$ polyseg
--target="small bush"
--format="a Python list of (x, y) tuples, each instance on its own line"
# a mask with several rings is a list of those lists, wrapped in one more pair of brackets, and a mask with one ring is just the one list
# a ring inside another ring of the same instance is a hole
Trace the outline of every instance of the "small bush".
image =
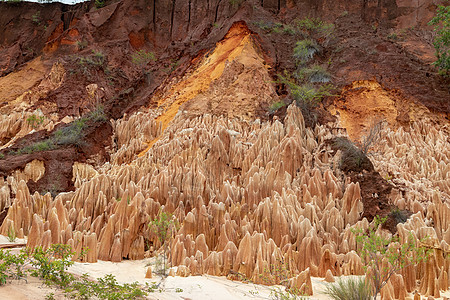
[(397, 222), (395, 223), (405, 223), (407, 220), (409, 215), (408, 211), (402, 210), (398, 209), (400, 208), (396, 208), (392, 210), (391, 211), (389, 215), (391, 217)]
[(286, 105), (283, 101), (278, 101), (273, 103), (272, 103), (269, 108), (269, 112), (273, 113), (274, 112), (283, 107)]
[(436, 50), (435, 54), (438, 60), (433, 64), (439, 68), (439, 73), (444, 76), (449, 76), (450, 64), (450, 6), (446, 6), (440, 5), (437, 10), (436, 15), (429, 23), (429, 25), (434, 25), (434, 30), (437, 34), (434, 40), (433, 44)]
[(308, 299), (307, 297), (299, 296), (297, 292), (299, 291), (293, 291), (289, 289), (284, 289), (280, 287), (276, 287), (272, 289), (271, 288), (270, 296), (269, 294), (270, 299), (277, 300), (304, 300)]
[(48, 139), (43, 141), (37, 142), (29, 146), (20, 149), (15, 153), (18, 154), (30, 154), (36, 152), (46, 151), (54, 149), (55, 147), (54, 142)]
[(156, 58), (153, 52), (148, 52), (144, 50), (139, 50), (141, 51), (134, 52), (131, 57), (132, 57), (132, 62), (137, 65), (140, 66), (144, 66), (148, 64), (148, 63), (152, 61), (156, 61)]
[(36, 268), (32, 271), (32, 275), (41, 278), (47, 283), (54, 283), (62, 287), (67, 285), (74, 280), (74, 277), (70, 274), (66, 272), (69, 267), (75, 263), (71, 259), (74, 253), (69, 245), (59, 244), (54, 244), (47, 250), (43, 250), (42, 247), (37, 247), (31, 255), (31, 264)]
[(80, 41), (79, 39), (76, 43), (78, 50), (80, 51), (84, 49), (88, 46), (88, 42), (84, 40)]
[(2, 153), (0, 153), (0, 160), (4, 159), (5, 157), (6, 156)]
[(43, 122), (45, 118), (45, 116), (39, 116), (39, 117), (34, 114), (33, 114), (26, 119), (26, 120), (29, 125), (34, 129), (37, 129)]
[(314, 65), (308, 68), (301, 68), (296, 74), (298, 79), (302, 80), (306, 80), (310, 82), (311, 83), (327, 83), (331, 81), (331, 75), (322, 66), (316, 65)]
[(307, 31), (310, 36), (314, 36), (317, 38), (328, 38), (334, 31), (334, 25), (330, 23), (325, 22), (317, 18), (306, 18), (299, 20), (295, 20), (295, 22), (296, 26), (299, 31)]
[(372, 170), (373, 166), (369, 159), (355, 144), (348, 139), (344, 137), (338, 137), (333, 140), (332, 144), (333, 148), (338, 149), (342, 151), (342, 155), (341, 159), (339, 163), (339, 168), (344, 171), (354, 171), (359, 172), (364, 169), (368, 170)]
[(163, 252), (164, 258), (164, 263), (163, 274), (165, 277), (166, 267), (166, 254), (168, 253), (169, 241), (171, 238), (173, 233), (177, 231), (179, 227), (178, 221), (174, 217), (172, 214), (160, 211), (158, 215), (155, 219), (151, 220), (151, 223), (148, 225), (152, 231), (156, 234), (160, 242), (163, 246), (164, 254)]
[(80, 146), (84, 145), (83, 139), (85, 135), (84, 129), (87, 128), (86, 119), (80, 118), (71, 123), (70, 125), (65, 127), (58, 130), (54, 133), (54, 140), (57, 145), (73, 145)]
[(313, 58), (313, 57), (316, 53), (320, 52), (320, 48), (319, 46), (314, 40), (310, 39), (304, 39), (306, 40), (299, 41), (296, 43), (296, 47), (294, 48), (294, 52), (293, 56), (295, 59), (298, 65), (300, 65), (304, 64)]
[(105, 1), (103, 0), (95, 0), (95, 6), (97, 9), (101, 8), (105, 6)]
[[(376, 299), (381, 290), (387, 283), (393, 274), (397, 273), (404, 268), (416, 265), (427, 260), (431, 250), (430, 250), (421, 245), (425, 240), (418, 240), (410, 233), (401, 244), (398, 236), (385, 237), (379, 234), (377, 230), (380, 226), (386, 222), (387, 217), (383, 218), (376, 216), (372, 225), (366, 232), (360, 228), (351, 230), (355, 236), (358, 246), (358, 251), (364, 265), (365, 272), (370, 268), (371, 270), (369, 278), (373, 285), (373, 298)], [(383, 264), (386, 260), (387, 265)]]
[(357, 279), (353, 278), (349, 278), (345, 280), (338, 280), (336, 283), (327, 285), (325, 292), (325, 294), (335, 300), (368, 300), (372, 298), (372, 295), (370, 286), (366, 284), (364, 278), (359, 278)]
[(11, 242), (15, 242), (17, 237), (16, 234), (15, 230), (13, 226), (10, 226), (7, 233), (8, 241)]

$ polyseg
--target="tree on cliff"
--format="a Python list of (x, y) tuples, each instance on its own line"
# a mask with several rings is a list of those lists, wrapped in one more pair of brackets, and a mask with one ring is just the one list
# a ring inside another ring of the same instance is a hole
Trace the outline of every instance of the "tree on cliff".
[(436, 29), (434, 29), (437, 34), (434, 40), (434, 46), (436, 50), (437, 61), (434, 63), (439, 69), (440, 74), (447, 76), (449, 76), (450, 64), (450, 6), (438, 6), (437, 12), (435, 17), (429, 22), (429, 25), (434, 25)]

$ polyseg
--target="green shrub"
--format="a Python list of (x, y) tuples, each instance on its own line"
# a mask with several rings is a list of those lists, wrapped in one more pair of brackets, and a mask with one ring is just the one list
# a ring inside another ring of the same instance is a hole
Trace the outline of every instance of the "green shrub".
[(6, 284), (8, 279), (11, 280), (16, 280), (25, 279), (26, 277), (25, 269), (24, 268), (27, 263), (28, 257), (28, 253), (25, 249), (21, 249), (21, 250), (18, 254), (14, 254), (9, 250), (0, 249), (0, 285)]
[(301, 296), (299, 296), (297, 291), (289, 289), (284, 289), (280, 287), (274, 287), (276, 288), (272, 288), (269, 297), (274, 300), (305, 300), (309, 298)]
[(166, 253), (167, 255), (169, 241), (172, 235), (179, 227), (178, 221), (177, 221), (172, 214), (160, 211), (157, 217), (150, 222), (149, 226), (151, 229), (157, 236), (160, 242), (163, 247), (164, 263), (163, 274), (165, 277), (166, 267)]
[(333, 147), (342, 151), (342, 155), (339, 164), (339, 169), (346, 171), (361, 171), (362, 169), (366, 169), (366, 165), (369, 164), (370, 166), (370, 161), (365, 153), (360, 149), (351, 141), (347, 138), (343, 137), (338, 137), (333, 140)]
[(320, 51), (320, 47), (318, 45), (314, 40), (310, 39), (304, 39), (306, 40), (299, 41), (296, 43), (296, 47), (294, 48), (294, 52), (293, 56), (295, 59), (298, 65), (300, 65), (304, 64), (313, 58), (314, 55)]
[(37, 11), (36, 13), (32, 15), (32, 21), (37, 24), (39, 25), (40, 23), (40, 11)]
[[(418, 245), (424, 241), (416, 241), (411, 233), (407, 238), (408, 239), (399, 245), (399, 236), (385, 237), (377, 233), (378, 227), (384, 223), (387, 218), (383, 218), (376, 216), (374, 220), (374, 224), (365, 232), (361, 229), (352, 230), (356, 237), (356, 240), (359, 246), (358, 250), (366, 272), (370, 267), (371, 271), (371, 275), (369, 278), (374, 286), (373, 299), (376, 299), (378, 294), (387, 283), (393, 274), (397, 273), (402, 269), (408, 266), (415, 265), (427, 260), (429, 254), (429, 250), (422, 246)], [(383, 260), (388, 262), (387, 266), (383, 265)], [(395, 246), (392, 245), (395, 242)]]
[(26, 120), (29, 125), (34, 129), (37, 129), (43, 122), (45, 118), (45, 116), (39, 116), (39, 117), (34, 114), (33, 114), (26, 119)]
[(101, 8), (105, 6), (105, 1), (103, 0), (95, 0), (95, 7), (98, 8), (96, 9)]
[(11, 242), (15, 242), (17, 237), (16, 234), (15, 230), (13, 226), (10, 226), (7, 233), (8, 241)]
[(306, 68), (302, 68), (298, 71), (297, 72), (297, 78), (301, 80), (306, 80), (310, 82), (311, 83), (327, 83), (331, 81), (331, 75), (321, 66), (317, 65), (313, 65), (313, 66)]
[(5, 157), (6, 156), (2, 153), (0, 153), (0, 160), (4, 159)]
[(282, 101), (279, 101), (272, 103), (269, 108), (269, 111), (272, 113), (285, 106), (286, 104)]
[(71, 259), (74, 253), (69, 245), (61, 244), (54, 244), (47, 250), (43, 250), (42, 247), (38, 247), (31, 253), (31, 265), (36, 268), (32, 271), (32, 275), (41, 278), (47, 283), (53, 283), (62, 287), (67, 285), (74, 280), (74, 276), (66, 272), (69, 267), (75, 263)]
[(36, 152), (46, 151), (51, 150), (55, 148), (55, 146), (52, 140), (47, 139), (39, 142), (34, 143), (29, 146), (20, 149), (15, 153), (18, 154), (30, 154)]
[(132, 62), (137, 65), (140, 66), (144, 66), (148, 64), (148, 63), (152, 61), (156, 61), (156, 58), (153, 52), (148, 52), (144, 50), (139, 50), (141, 51), (134, 52), (131, 57), (132, 57)]
[(80, 51), (84, 49), (88, 46), (88, 42), (85, 40), (81, 40), (83, 41), (78, 40), (76, 43), (78, 50), (80, 50)]
[(372, 295), (370, 286), (366, 284), (364, 278), (348, 278), (344, 280), (342, 278), (335, 283), (327, 285), (325, 292), (325, 294), (335, 300), (367, 300), (371, 299)]
[(326, 38), (330, 36), (334, 31), (334, 26), (332, 23), (328, 23), (323, 21), (318, 18), (310, 18), (306, 18), (298, 20), (295, 20), (295, 22), (296, 26), (299, 31), (304, 31), (308, 32), (309, 35), (318, 38)]
[(82, 146), (84, 145), (85, 129), (87, 126), (87, 121), (85, 118), (81, 118), (74, 121), (68, 126), (62, 128), (58, 130), (54, 133), (54, 140), (57, 145), (71, 145)]
[(450, 64), (450, 6), (444, 6), (440, 5), (437, 10), (436, 15), (429, 23), (429, 25), (435, 25), (434, 30), (436, 33), (433, 44), (435, 46), (437, 61), (433, 64), (438, 67), (440, 74), (445, 76), (449, 76)]

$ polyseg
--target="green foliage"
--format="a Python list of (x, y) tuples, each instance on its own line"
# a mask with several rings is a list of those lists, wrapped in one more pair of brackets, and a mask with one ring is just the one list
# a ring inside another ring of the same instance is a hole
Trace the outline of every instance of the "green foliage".
[(16, 280), (25, 279), (25, 274), (24, 267), (25, 267), (28, 255), (27, 252), (22, 249), (19, 254), (12, 254), (9, 249), (5, 251), (2, 249), (0, 249), (0, 285), (6, 284), (8, 280)]
[(273, 113), (274, 112), (283, 107), (287, 105), (282, 101), (278, 101), (273, 103), (272, 103), (269, 108), (269, 112)]
[(101, 8), (105, 6), (105, 0), (95, 0), (95, 6), (97, 9)]
[(5, 157), (6, 156), (2, 153), (0, 153), (0, 160), (4, 159)]
[(15, 242), (17, 237), (16, 234), (14, 227), (11, 225), (8, 229), (7, 233), (8, 241), (11, 242)]
[(39, 116), (39, 117), (34, 114), (33, 114), (26, 119), (26, 120), (29, 125), (34, 129), (37, 129), (43, 122), (45, 118), (45, 116)]
[(126, 299), (144, 299), (147, 294), (136, 282), (129, 284), (119, 284), (114, 276), (110, 274), (98, 279), (98, 282), (94, 282), (88, 279), (88, 275), (84, 273), (80, 279), (75, 281), (65, 288), (66, 297), (80, 299), (88, 299), (95, 297), (98, 299), (119, 300)]
[(297, 104), (306, 104), (309, 108), (316, 107), (325, 96), (332, 96), (331, 92), (332, 86), (330, 85), (323, 85), (318, 87), (308, 84), (303, 84), (299, 85), (288, 76), (284, 77), (278, 74), (279, 82), (285, 84), (289, 89), (291, 95)]
[(334, 300), (367, 300), (371, 299), (372, 295), (370, 286), (366, 284), (364, 278), (349, 278), (345, 280), (341, 279), (335, 283), (327, 285), (324, 293)]
[(88, 42), (85, 40), (81, 40), (83, 41), (78, 40), (76, 43), (78, 50), (80, 50), (80, 51), (84, 49), (88, 46)]
[(265, 284), (270, 285), (279, 284), (285, 286), (289, 285), (288, 284), (288, 279), (292, 277), (292, 272), (289, 270), (288, 265), (283, 259), (278, 259), (275, 264), (271, 264), (269, 268), (265, 268), (262, 274), (259, 274), (260, 278), (264, 281)]
[(58, 130), (54, 133), (54, 140), (57, 145), (67, 145), (71, 144), (73, 145), (82, 146), (84, 143), (83, 139), (85, 135), (84, 129), (88, 126), (86, 123), (86, 119), (81, 118), (74, 121), (68, 126), (62, 128)]
[(154, 61), (156, 61), (156, 58), (153, 52), (148, 52), (142, 49), (143, 50), (138, 51), (133, 53), (131, 57), (132, 57), (132, 62), (137, 65), (142, 67), (146, 66), (149, 62)]
[(387, 39), (395, 41), (398, 40), (398, 36), (396, 32), (393, 32), (387, 35)]
[(327, 83), (331, 81), (331, 75), (322, 66), (318, 65), (313, 65), (313, 66), (305, 68), (301, 68), (301, 69), (297, 71), (296, 76), (299, 80), (306, 80), (311, 83)]
[(93, 50), (92, 51), (90, 55), (80, 56), (75, 56), (75, 62), (78, 67), (79, 71), (78, 69), (76, 72), (81, 71), (84, 75), (89, 76), (90, 76), (93, 70), (101, 69), (105, 70), (106, 68), (106, 58), (105, 54), (101, 51), (97, 51)]
[(54, 295), (54, 293), (50, 293), (45, 296), (45, 300), (55, 300)]
[(241, 5), (242, 4), (244, 0), (229, 0), (229, 2), (232, 6), (237, 7)]
[[(19, 254), (14, 254), (9, 251), (0, 250), (0, 285), (6, 284), (8, 280), (17, 280), (26, 278), (25, 266), (31, 264), (32, 268), (28, 272), (33, 276), (40, 277), (47, 285), (55, 285), (64, 291), (66, 297), (74, 299), (90, 299), (94, 297), (97, 299), (118, 300), (133, 299), (143, 299), (147, 295), (147, 291), (154, 292), (157, 288), (155, 284), (147, 285), (145, 291), (137, 282), (129, 284), (119, 284), (113, 275), (106, 275), (95, 282), (88, 279), (88, 275), (84, 274), (79, 279), (67, 272), (67, 269), (74, 263), (71, 259), (74, 253), (69, 245), (55, 244), (45, 251), (40, 246), (33, 251), (26, 249), (22, 249)], [(54, 299), (54, 292), (46, 295), (46, 299)], [(82, 250), (81, 257), (86, 253)]]
[(307, 35), (317, 38), (327, 38), (333, 34), (334, 30), (334, 26), (332, 23), (328, 23), (323, 21), (318, 18), (306, 18), (298, 20), (295, 20), (295, 22), (296, 26), (299, 31), (305, 31), (309, 34)]
[(399, 208), (395, 208), (393, 209), (392, 209), (389, 215), (398, 223), (404, 223), (407, 221), (408, 217), (408, 212), (404, 210), (400, 210)]
[(164, 248), (164, 264), (163, 275), (165, 275), (166, 267), (166, 255), (168, 248), (169, 241), (173, 234), (179, 227), (178, 221), (174, 217), (172, 214), (160, 211), (157, 217), (150, 222), (149, 226), (151, 229), (157, 236), (161, 244)]
[[(63, 145), (68, 145), (83, 146), (87, 128), (89, 127), (91, 123), (97, 123), (106, 121), (107, 119), (103, 106), (98, 106), (90, 112), (82, 117), (70, 123), (69, 125), (55, 131), (51, 137), (42, 141), (34, 143), (28, 146), (22, 148), (15, 152), (11, 152), (11, 154), (30, 154), (36, 152), (46, 151), (54, 149), (58, 146)], [(35, 118), (30, 119), (31, 124), (35, 124)]]
[(43, 247), (38, 247), (31, 253), (31, 265), (36, 268), (32, 271), (32, 275), (41, 278), (48, 284), (53, 283), (62, 287), (67, 285), (74, 280), (73, 276), (65, 271), (74, 263), (71, 259), (74, 253), (69, 245), (61, 244), (54, 244), (47, 250), (43, 250)]
[(314, 55), (320, 51), (320, 47), (318, 45), (314, 40), (310, 39), (305, 39), (300, 41), (299, 40), (296, 44), (296, 48), (295, 46), (293, 56), (295, 58), (297, 65), (301, 65), (304, 64), (313, 58)]
[(26, 154), (30, 154), (36, 152), (46, 151), (51, 150), (55, 148), (53, 141), (49, 140), (45, 140), (43, 141), (37, 142), (25, 147), (18, 150), (17, 152), (13, 153), (14, 154), (20, 154), (18, 155)]
[(343, 170), (346, 168), (357, 171), (363, 166), (364, 161), (368, 159), (366, 155), (352, 142), (348, 138), (342, 137), (338, 137), (334, 139), (333, 144), (334, 147), (342, 151), (342, 156), (339, 164), (339, 168)]
[(437, 10), (436, 15), (429, 23), (429, 25), (434, 25), (434, 30), (436, 34), (433, 44), (435, 48), (436, 52), (437, 61), (434, 63), (438, 68), (441, 74), (445, 76), (449, 76), (450, 64), (450, 6), (438, 6)]
[[(418, 243), (410, 233), (407, 240), (400, 244), (398, 236), (386, 237), (377, 232), (378, 227), (385, 222), (387, 218), (383, 218), (376, 216), (374, 220), (374, 226), (369, 228), (367, 232), (363, 232), (362, 229), (356, 229), (352, 231), (356, 236), (356, 240), (359, 246), (358, 250), (364, 264), (365, 270), (371, 269), (370, 276), (374, 289), (373, 296), (375, 300), (380, 291), (386, 284), (393, 274), (408, 266), (417, 264), (428, 259), (429, 251)], [(387, 260), (387, 265), (382, 263), (383, 260)]]
[(299, 295), (298, 291), (293, 291), (289, 289), (284, 289), (278, 286), (272, 289), (271, 290), (269, 297), (274, 300), (298, 300), (309, 299), (306, 297), (299, 296)]
[(32, 21), (37, 24), (39, 25), (40, 23), (40, 11), (37, 11), (36, 13), (32, 15)]

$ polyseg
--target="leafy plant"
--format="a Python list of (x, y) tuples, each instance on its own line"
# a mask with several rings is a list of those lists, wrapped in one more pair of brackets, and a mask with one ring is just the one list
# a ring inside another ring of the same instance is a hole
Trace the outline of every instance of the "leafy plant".
[[(393, 274), (408, 266), (417, 264), (427, 259), (429, 254), (429, 250), (422, 246), (418, 246), (418, 243), (410, 233), (409, 237), (400, 245), (398, 236), (386, 237), (378, 233), (377, 230), (387, 219), (376, 216), (374, 220), (373, 226), (369, 228), (367, 232), (363, 232), (362, 229), (354, 229), (352, 232), (356, 235), (356, 240), (359, 246), (358, 250), (364, 264), (364, 268), (366, 273), (370, 267), (370, 273), (369, 278), (374, 286), (373, 299), (376, 300), (377, 296), (380, 291), (387, 283)], [(386, 260), (388, 263), (384, 265), (383, 260)]]
[(296, 47), (294, 48), (294, 52), (293, 56), (295, 59), (298, 65), (300, 65), (304, 64), (313, 58), (313, 57), (316, 53), (320, 52), (320, 48), (319, 46), (314, 40), (310, 39), (306, 39), (299, 41), (296, 43)]
[(6, 156), (2, 153), (0, 153), (0, 160), (4, 159), (5, 157)]
[(325, 85), (317, 87), (308, 84), (304, 84), (300, 85), (296, 84), (294, 80), (289, 76), (283, 77), (285, 76), (278, 75), (279, 79), (279, 82), (285, 84), (289, 89), (291, 95), (295, 101), (299, 104), (303, 103), (308, 105), (310, 107), (314, 107), (326, 96), (332, 96), (331, 92), (332, 86), (328, 85)]
[(78, 40), (76, 43), (78, 50), (80, 50), (80, 51), (84, 49), (88, 46), (88, 42), (85, 40)]
[(302, 68), (298, 71), (297, 72), (297, 78), (301, 80), (306, 80), (310, 82), (311, 83), (327, 83), (331, 81), (331, 75), (322, 66), (318, 65), (313, 65), (313, 66), (306, 68)]
[(25, 279), (26, 275), (24, 270), (24, 266), (26, 265), (28, 254), (23, 248), (18, 254), (14, 254), (9, 250), (4, 251), (3, 249), (0, 249), (0, 285), (6, 284), (8, 279), (12, 279), (16, 280)]
[(32, 21), (37, 24), (39, 25), (40, 23), (40, 11), (37, 11), (36, 13), (32, 15)]
[(178, 228), (178, 223), (172, 214), (160, 211), (157, 217), (150, 222), (149, 226), (151, 229), (157, 236), (160, 242), (163, 247), (164, 265), (163, 274), (165, 277), (166, 265), (166, 253), (167, 255), (169, 241), (172, 235)]
[(434, 30), (436, 33), (433, 44), (435, 46), (437, 61), (433, 64), (438, 67), (441, 75), (448, 76), (450, 68), (450, 6), (444, 6), (440, 5), (437, 9), (436, 15), (429, 23), (429, 25), (434, 25)]
[(274, 102), (270, 105), (269, 110), (269, 112), (273, 113), (274, 112), (283, 107), (287, 105), (282, 101), (276, 101), (278, 102)]
[(55, 148), (55, 146), (51, 140), (45, 140), (43, 141), (37, 142), (25, 147), (18, 150), (15, 154), (30, 154), (36, 152), (46, 151), (51, 150)]
[(243, 0), (229, 0), (229, 3), (233, 6), (238, 6), (242, 4)]
[(345, 279), (340, 279), (335, 283), (327, 285), (324, 293), (330, 297), (335, 300), (369, 300), (372, 296), (371, 287), (365, 282), (364, 278), (349, 278)]
[(11, 225), (8, 230), (7, 235), (9, 243), (10, 242), (15, 242), (17, 237), (16, 234), (14, 227), (14, 226)]
[(153, 52), (148, 52), (142, 49), (142, 50), (134, 52), (131, 57), (132, 57), (132, 62), (137, 65), (142, 67), (147, 65), (148, 63), (152, 61), (156, 61), (156, 58)]
[(29, 125), (34, 129), (37, 129), (43, 122), (45, 118), (45, 116), (39, 116), (39, 117), (34, 114), (33, 114), (26, 119), (26, 120)]
[(101, 8), (105, 6), (105, 1), (103, 0), (95, 0), (95, 6), (97, 9)]
[(295, 20), (295, 23), (299, 31), (306, 31), (309, 35), (318, 38), (328, 38), (334, 31), (334, 24), (325, 22), (318, 18), (308, 18), (308, 17), (303, 19), (297, 20), (299, 19)]
[(307, 297), (299, 296), (299, 295), (298, 291), (293, 291), (290, 289), (284, 289), (278, 286), (272, 289), (269, 295), (270, 299), (277, 300), (300, 300), (307, 299)]
[(65, 286), (74, 280), (73, 276), (65, 271), (74, 263), (71, 259), (74, 253), (69, 245), (61, 244), (53, 244), (48, 250), (43, 250), (43, 247), (38, 247), (31, 253), (31, 264), (36, 268), (32, 271), (32, 275), (41, 278), (47, 283), (53, 283), (59, 286)]

